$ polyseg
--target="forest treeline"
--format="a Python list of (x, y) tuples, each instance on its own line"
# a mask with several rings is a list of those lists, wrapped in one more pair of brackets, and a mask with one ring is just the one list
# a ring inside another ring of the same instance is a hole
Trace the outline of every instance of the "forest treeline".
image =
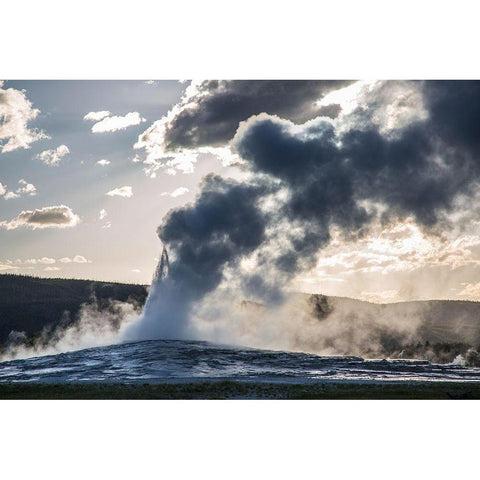
[(0, 344), (5, 343), (12, 330), (23, 332), (29, 337), (34, 335), (43, 330), (47, 326), (54, 327), (68, 315), (71, 319), (75, 318), (83, 304), (90, 303), (95, 299), (100, 308), (107, 305), (110, 300), (115, 300), (143, 305), (147, 296), (147, 287), (142, 285), (128, 284), (74, 279), (46, 278), (9, 274), (1, 274), (0, 279)]

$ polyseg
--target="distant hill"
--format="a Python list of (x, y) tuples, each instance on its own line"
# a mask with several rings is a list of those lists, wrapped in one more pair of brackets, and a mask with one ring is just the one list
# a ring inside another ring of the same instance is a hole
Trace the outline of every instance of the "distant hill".
[(312, 298), (322, 298), (325, 314), (337, 311), (364, 313), (366, 317), (392, 319), (400, 322), (407, 321), (413, 317), (418, 318), (419, 324), (416, 333), (419, 342), (463, 342), (475, 345), (480, 344), (480, 302), (456, 300), (427, 300), (411, 301), (383, 304), (377, 304), (345, 297), (329, 297), (321, 295), (313, 295)]
[(95, 297), (100, 307), (106, 305), (110, 299), (124, 302), (128, 301), (143, 305), (147, 296), (147, 287), (141, 285), (94, 281), (87, 280), (41, 278), (28, 276), (8, 274), (1, 274), (0, 279), (0, 344), (7, 341), (9, 333), (13, 330), (23, 332), (28, 336), (35, 335), (47, 326), (56, 326), (64, 317), (64, 312), (68, 312), (72, 321), (79, 311), (82, 304), (91, 303)]
[[(290, 333), (293, 340), (289, 347), (295, 350), (314, 352), (322, 354), (359, 355), (369, 358), (387, 357), (396, 358), (423, 358), (444, 363), (451, 362), (460, 354), (470, 358), (469, 363), (480, 365), (480, 302), (436, 300), (404, 302), (389, 304), (376, 304), (343, 297), (330, 297), (322, 295), (293, 294), (290, 323), (298, 326)], [(11, 332), (24, 332), (27, 340), (37, 336), (47, 327), (51, 332), (58, 325), (65, 326), (74, 321), (83, 304), (90, 304), (95, 301), (99, 309), (107, 311), (111, 300), (134, 303), (140, 308), (144, 304), (148, 294), (148, 286), (85, 280), (40, 278), (20, 275), (4, 274), (0, 276), (0, 348), (7, 343)], [(261, 314), (264, 305), (243, 300), (241, 306)], [(298, 323), (305, 314), (312, 320)]]
[[(480, 302), (443, 300), (411, 301), (386, 304), (377, 304), (349, 298), (291, 292), (288, 301), (288, 308), (275, 314), (279, 328), (278, 335), (270, 333), (268, 339), (271, 347), (275, 348), (278, 343), (282, 349), (315, 353), (322, 355), (352, 355), (367, 358), (407, 358), (424, 359), (438, 363), (465, 362), (470, 365), (480, 366)], [(265, 306), (256, 302), (242, 301), (241, 308), (252, 313), (251, 321), (245, 325), (244, 331), (248, 333), (251, 325), (255, 328), (255, 317), (261, 318), (263, 311), (268, 314)]]
[(387, 357), (394, 358), (410, 358), (425, 359), (440, 363), (448, 363), (454, 361), (458, 355), (462, 355), (469, 365), (480, 366), (480, 302), (443, 300), (412, 301), (387, 304), (377, 304), (341, 297), (328, 297), (321, 295), (306, 295), (306, 299), (319, 323), (316, 337), (307, 340), (308, 349), (322, 351), (331, 347), (333, 352), (340, 354), (356, 354), (369, 358)]

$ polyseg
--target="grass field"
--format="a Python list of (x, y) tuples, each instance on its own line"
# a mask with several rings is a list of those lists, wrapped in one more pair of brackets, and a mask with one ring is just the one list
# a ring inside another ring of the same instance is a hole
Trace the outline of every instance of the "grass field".
[(116, 383), (28, 384), (0, 384), (0, 399), (168, 399), (325, 399), (480, 399), (480, 383), (454, 382), (409, 382), (385, 383), (329, 382), (306, 384), (264, 383), (220, 381), (214, 382), (135, 384)]

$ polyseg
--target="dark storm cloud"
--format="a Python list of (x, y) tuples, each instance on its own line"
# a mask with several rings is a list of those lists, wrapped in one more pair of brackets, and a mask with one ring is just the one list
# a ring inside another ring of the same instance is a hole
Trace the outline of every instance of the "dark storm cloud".
[(260, 115), (241, 127), (233, 143), (241, 157), (248, 161), (253, 169), (258, 172), (267, 173), (284, 181), (289, 190), (289, 199), (282, 207), (282, 217), (302, 224), (302, 233), (292, 240), (291, 249), (284, 251), (275, 262), (282, 271), (296, 272), (299, 258), (305, 266), (311, 265), (319, 248), (325, 245), (330, 240), (329, 227), (330, 223), (334, 223), (352, 232), (359, 230), (369, 217), (364, 208), (357, 205), (353, 197), (353, 184), (348, 165), (335, 142), (337, 138), (332, 124), (323, 120), (307, 123), (301, 131), (295, 130), (290, 122), (266, 115)]
[[(283, 275), (291, 276), (303, 269), (313, 265), (321, 248), (329, 243), (331, 226), (339, 228), (346, 237), (355, 237), (365, 232), (373, 218), (379, 218), (374, 209), (365, 207), (365, 202), (381, 204), (383, 221), (413, 216), (424, 228), (433, 229), (443, 214), (450, 211), (459, 194), (467, 195), (478, 182), (480, 172), (478, 157), (480, 114), (479, 83), (436, 83), (424, 82), (423, 89), (428, 116), (404, 126), (392, 136), (383, 135), (379, 126), (362, 124), (361, 128), (351, 127), (339, 134), (332, 122), (320, 117), (301, 126), (275, 116), (263, 114), (251, 118), (240, 126), (232, 144), (256, 175), (256, 184), (230, 182), (213, 176), (207, 180), (195, 204), (172, 211), (159, 229), (160, 238), (174, 254), (175, 259), (171, 265), (174, 277), (187, 279), (188, 287), (198, 292), (199, 297), (215, 288), (221, 281), (224, 268), (256, 250), (279, 229), (275, 223), (279, 219), (285, 219), (294, 227), (295, 233), (283, 232), (289, 241), (277, 242), (272, 258), (264, 258), (264, 265), (271, 264)], [(272, 189), (271, 184), (284, 189), (289, 193), (269, 215), (259, 208), (259, 203)], [(262, 290), (262, 272), (257, 272), (243, 282), (249, 291)], [(226, 108), (226, 124), (231, 118)]]
[(464, 148), (468, 152), (476, 154), (480, 153), (480, 81), (430, 81), (424, 83), (424, 93), (431, 116), (432, 127), (441, 137), (444, 141), (459, 148)]
[(199, 296), (213, 289), (220, 283), (225, 265), (240, 259), (257, 248), (265, 239), (265, 227), (268, 222), (257, 206), (258, 199), (267, 193), (268, 189), (267, 185), (244, 184), (224, 179), (210, 174), (204, 181), (202, 191), (195, 204), (171, 211), (157, 231), (161, 240), (174, 254), (174, 260), (170, 263), (169, 278), (181, 289)]
[(337, 147), (334, 142), (336, 138), (333, 124), (322, 120), (311, 124), (299, 135), (291, 129), (292, 123), (264, 114), (251, 119), (247, 124), (240, 127), (239, 132), (234, 140), (234, 145), (241, 157), (249, 161), (254, 169), (280, 178), (290, 183), (303, 182), (313, 169), (319, 169), (328, 162), (335, 161), (338, 157)]
[(353, 195), (354, 186), (348, 164), (335, 142), (337, 138), (332, 124), (322, 120), (308, 123), (301, 131), (295, 130), (290, 122), (286, 122), (275, 117), (260, 115), (241, 127), (234, 141), (234, 145), (241, 156), (250, 163), (252, 168), (258, 172), (267, 173), (284, 181), (289, 191), (289, 199), (282, 207), (281, 216), (302, 225), (301, 234), (296, 236), (292, 241), (290, 249), (286, 249), (276, 260), (278, 266), (282, 271), (296, 272), (299, 258), (305, 266), (311, 265), (319, 248), (327, 244), (330, 238), (329, 227), (332, 222), (351, 232), (357, 232), (369, 218), (366, 210), (355, 202)]
[(288, 81), (270, 80), (233, 80), (231, 81), (205, 81), (200, 84), (198, 92), (188, 105), (183, 107), (166, 126), (165, 141), (167, 149), (189, 148), (203, 146), (217, 146), (227, 143), (234, 135), (239, 123), (253, 115), (264, 112), (278, 115), (296, 122), (303, 122), (320, 114), (334, 118), (339, 113), (339, 105), (318, 108), (314, 103), (331, 91), (347, 85), (352, 82), (339, 81), (292, 80)]

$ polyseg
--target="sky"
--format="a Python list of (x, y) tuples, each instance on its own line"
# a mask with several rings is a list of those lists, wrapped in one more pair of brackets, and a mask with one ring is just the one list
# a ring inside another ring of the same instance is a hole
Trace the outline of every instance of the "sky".
[[(0, 154), (0, 182), (6, 191), (0, 198), (0, 219), (7, 222), (22, 212), (63, 205), (79, 218), (75, 225), (63, 228), (38, 228), (22, 227), (0, 230), (1, 255), (0, 268), (1, 272), (31, 274), (49, 277), (70, 277), (117, 281), (150, 283), (160, 246), (155, 230), (163, 215), (171, 208), (192, 197), (204, 169), (188, 175), (169, 175), (162, 173), (153, 179), (146, 175), (141, 164), (133, 162), (136, 152), (133, 147), (141, 133), (154, 121), (162, 117), (179, 100), (187, 85), (176, 81), (149, 82), (145, 81), (6, 81), (0, 91), (0, 115), (13, 115), (11, 130), (2, 135)], [(128, 117), (118, 130), (91, 132), (96, 122), (83, 119), (91, 111), (111, 111), (110, 117)], [(25, 185), (20, 180), (34, 186), (34, 191), (21, 192)], [(25, 143), (4, 148), (12, 138)], [(60, 149), (58, 155), (46, 154), (43, 160), (37, 156)], [(119, 189), (118, 195), (106, 195)]]
[(383, 302), (433, 298), (480, 299), (480, 238), (478, 173), (479, 83), (475, 82), (343, 81), (160, 81), (147, 80), (71, 81), (7, 81), (0, 84), (0, 273), (16, 273), (50, 277), (82, 278), (150, 284), (163, 244), (170, 248), (177, 265), (201, 280), (206, 294), (228, 280), (248, 293), (273, 292), (276, 287)]

